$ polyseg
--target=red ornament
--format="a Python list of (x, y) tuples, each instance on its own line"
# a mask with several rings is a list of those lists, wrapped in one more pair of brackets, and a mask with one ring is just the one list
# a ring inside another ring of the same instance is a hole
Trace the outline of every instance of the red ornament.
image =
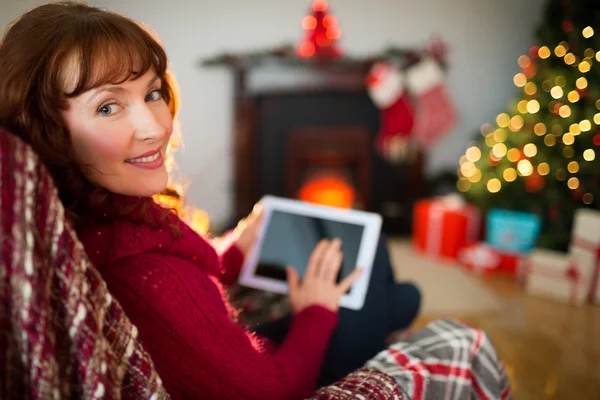
[(517, 162), (521, 160), (529, 158), (525, 155), (525, 154), (521, 148), (519, 151), (520, 152), (519, 159)]
[(537, 192), (541, 190), (544, 186), (545, 184), (545, 178), (537, 173), (535, 171), (532, 175), (528, 176), (525, 180), (525, 187), (528, 192)]
[(537, 71), (537, 67), (536, 63), (532, 60), (525, 68), (521, 68), (521, 72), (529, 79), (533, 78), (536, 75)]
[(577, 189), (572, 190), (571, 193), (573, 198), (578, 201), (581, 201), (585, 193), (585, 191), (582, 187), (581, 184)]
[(328, 12), (328, 5), (326, 0), (314, 0), (311, 10), (313, 14), (303, 17), (302, 25), (305, 30), (305, 37), (302, 43), (297, 47), (297, 53), (299, 57), (307, 58), (314, 57), (330, 59), (334, 59), (341, 56), (341, 52), (337, 45), (337, 41), (341, 35), (341, 31), (337, 24), (337, 18)]
[(598, 133), (594, 136), (593, 141), (593, 142), (596, 146), (600, 146), (600, 133)]
[(499, 161), (501, 160), (494, 158), (491, 152), (490, 155), (488, 159), (489, 160), (488, 162), (490, 166), (495, 167), (499, 165)]
[(536, 45), (532, 46), (531, 46), (529, 50), (529, 55), (531, 59), (534, 59), (539, 57), (539, 52), (540, 46)]
[(554, 107), (554, 110), (553, 110), (555, 114), (559, 114), (559, 112), (560, 108), (564, 105), (562, 103), (558, 102), (557, 102)]
[(564, 22), (563, 20), (562, 26), (563, 30), (568, 33), (574, 30), (574, 26), (571, 20), (565, 20)]

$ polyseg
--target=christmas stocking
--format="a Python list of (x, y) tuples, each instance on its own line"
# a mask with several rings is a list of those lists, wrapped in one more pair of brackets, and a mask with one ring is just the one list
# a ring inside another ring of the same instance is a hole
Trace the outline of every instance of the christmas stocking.
[(415, 109), (415, 124), (413, 128), (414, 135), (414, 139), (424, 147), (428, 148), (434, 144), (450, 130), (456, 124), (456, 112), (453, 103), (446, 90), (443, 72), (438, 64), (433, 59), (428, 58), (411, 67), (407, 72), (407, 85), (410, 92), (414, 99)]
[(383, 157), (396, 162), (403, 161), (411, 154), (409, 137), (413, 127), (413, 110), (407, 95), (404, 90), (404, 75), (399, 69), (389, 64), (377, 63), (371, 69), (367, 78), (367, 90), (375, 105), (381, 110), (380, 117), (380, 131), (376, 140), (376, 147)]

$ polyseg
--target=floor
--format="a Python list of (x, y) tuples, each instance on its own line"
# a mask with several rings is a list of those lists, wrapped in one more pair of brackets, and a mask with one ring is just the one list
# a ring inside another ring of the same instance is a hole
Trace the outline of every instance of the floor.
[(512, 280), (501, 276), (494, 277), (478, 278), (490, 291), (503, 300), (501, 309), (483, 313), (472, 313), (467, 315), (429, 314), (421, 315), (416, 323), (416, 329), (437, 318), (454, 317), (462, 319), (486, 331), (495, 343), (499, 353), (506, 365), (516, 400), (567, 399), (600, 399), (600, 306), (589, 305), (579, 308), (530, 297), (525, 295), (521, 286)]

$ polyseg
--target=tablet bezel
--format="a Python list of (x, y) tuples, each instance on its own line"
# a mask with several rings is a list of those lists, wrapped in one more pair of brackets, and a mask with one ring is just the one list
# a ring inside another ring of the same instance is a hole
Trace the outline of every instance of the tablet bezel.
[(257, 275), (255, 273), (264, 237), (273, 211), (288, 213), (360, 225), (364, 227), (357, 257), (357, 268), (364, 270), (360, 277), (353, 285), (351, 291), (340, 299), (340, 306), (351, 309), (358, 310), (363, 307), (366, 296), (372, 268), (381, 230), (382, 220), (380, 215), (373, 213), (350, 209), (337, 208), (272, 196), (264, 196), (259, 203), (263, 209), (263, 222), (260, 227), (255, 244), (245, 259), (239, 278), (239, 283), (244, 286), (260, 289), (281, 294), (288, 294), (288, 282)]

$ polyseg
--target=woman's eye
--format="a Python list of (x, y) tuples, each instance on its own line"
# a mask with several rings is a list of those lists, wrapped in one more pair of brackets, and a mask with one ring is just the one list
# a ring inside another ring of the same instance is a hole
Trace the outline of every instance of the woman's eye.
[(149, 93), (146, 97), (146, 101), (150, 102), (153, 101), (157, 101), (161, 99), (162, 98), (162, 94), (160, 90), (158, 89)]
[(98, 114), (102, 115), (103, 116), (108, 116), (113, 114), (119, 111), (120, 104), (116, 103), (110, 103), (112, 104), (107, 104), (103, 105), (97, 110)]

